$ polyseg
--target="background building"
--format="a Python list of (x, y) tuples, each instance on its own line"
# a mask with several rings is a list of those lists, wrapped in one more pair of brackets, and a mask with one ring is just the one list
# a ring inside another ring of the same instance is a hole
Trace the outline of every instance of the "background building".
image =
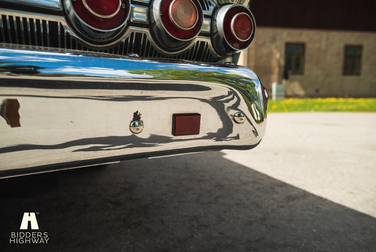
[[(271, 92), (273, 82), (285, 82), (286, 97), (326, 97), (330, 96), (337, 97), (376, 97), (376, 1), (370, 0), (333, 0), (329, 1), (321, 0), (251, 0), (250, 8), (256, 19), (257, 24), (256, 37), (245, 58), (247, 66), (256, 72), (266, 87)], [(288, 80), (282, 80), (283, 75), (288, 76)]]

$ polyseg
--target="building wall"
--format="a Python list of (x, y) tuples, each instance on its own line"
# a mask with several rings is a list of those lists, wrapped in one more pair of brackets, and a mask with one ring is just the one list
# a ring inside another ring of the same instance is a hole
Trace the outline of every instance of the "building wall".
[[(247, 66), (256, 72), (267, 89), (271, 92), (273, 82), (278, 82), (278, 70), (284, 67), (285, 45), (287, 42), (298, 43), (305, 43), (305, 52), (304, 75), (290, 75), (289, 80), (285, 82), (286, 88), (286, 95), (292, 97), (296, 96), (305, 97), (336, 97), (340, 96), (361, 97), (376, 97), (376, 32), (363, 32), (341, 31), (278, 28), (258, 27), (255, 40), (248, 50), (248, 61)], [(361, 74), (358, 76), (344, 76), (343, 71), (344, 53), (346, 45), (363, 45), (361, 64)]]

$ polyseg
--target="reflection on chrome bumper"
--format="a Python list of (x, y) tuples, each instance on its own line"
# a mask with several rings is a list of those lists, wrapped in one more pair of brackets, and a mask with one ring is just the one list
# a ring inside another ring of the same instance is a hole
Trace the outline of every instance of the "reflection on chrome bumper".
[[(0, 175), (4, 176), (13, 171), (27, 173), (36, 170), (47, 170), (109, 162), (132, 158), (158, 156), (225, 148), (238, 149), (247, 149), (255, 147), (264, 135), (266, 123), (266, 104), (262, 86), (256, 75), (247, 68), (219, 65), (204, 65), (181, 62), (159, 62), (128, 58), (111, 58), (95, 55), (77, 55), (66, 53), (44, 52), (10, 49), (0, 49), (0, 101), (2, 108), (0, 122)], [(201, 114), (199, 134), (176, 136), (172, 135), (173, 115), (194, 113)], [(129, 126), (136, 112), (140, 113), (143, 129), (137, 134), (132, 133)], [(235, 121), (233, 116), (240, 112), (244, 115), (241, 123)]]

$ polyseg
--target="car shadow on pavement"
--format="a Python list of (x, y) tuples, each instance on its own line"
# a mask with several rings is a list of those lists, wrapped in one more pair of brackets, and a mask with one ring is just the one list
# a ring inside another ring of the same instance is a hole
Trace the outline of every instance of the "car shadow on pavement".
[[(154, 159), (142, 159), (125, 161), (118, 164), (0, 180), (1, 193), (0, 198), (0, 251), (177, 251), (345, 251), (373, 251), (376, 247), (376, 219), (372, 217), (332, 202), (243, 166), (225, 159), (222, 152), (207, 152), (183, 156)], [(24, 212), (35, 212), (40, 229), (19, 230)], [(40, 232), (49, 238), (46, 244), (18, 244), (27, 241), (22, 235), (34, 235)]]

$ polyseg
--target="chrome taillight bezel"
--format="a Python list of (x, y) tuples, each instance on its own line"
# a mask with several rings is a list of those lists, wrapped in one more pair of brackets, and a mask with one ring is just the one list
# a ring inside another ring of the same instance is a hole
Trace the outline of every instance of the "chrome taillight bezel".
[(174, 51), (179, 50), (185, 47), (197, 37), (201, 31), (203, 23), (203, 11), (201, 6), (198, 0), (190, 0), (194, 5), (197, 11), (197, 16), (195, 24), (191, 28), (187, 29), (180, 27), (174, 23), (173, 19), (171, 16), (171, 9), (173, 4), (176, 0), (155, 0), (151, 6), (150, 16), (151, 22), (151, 28), (152, 34), (155, 39), (162, 48)]
[[(232, 4), (223, 6), (219, 9), (214, 14), (212, 18), (212, 43), (217, 53), (223, 56), (227, 56), (231, 55), (235, 52), (248, 48), (251, 44), (255, 36), (256, 30), (256, 23), (252, 12), (242, 5), (238, 4)], [(252, 24), (252, 28), (253, 30), (247, 39), (239, 39), (236, 35), (233, 28), (235, 17), (240, 14), (246, 14), (249, 18)]]
[[(63, 0), (63, 4), (66, 15), (72, 26), (83, 36), (91, 41), (107, 41), (113, 38), (118, 34), (125, 28), (130, 16), (131, 4), (130, 0), (119, 0), (122, 4), (121, 9), (125, 7), (124, 14), (120, 23), (114, 27), (108, 28), (104, 28), (106, 29), (96, 27), (89, 23), (84, 21), (82, 17), (78, 14), (73, 5), (72, 0)], [(94, 14), (99, 18), (103, 18), (110, 19), (114, 17), (112, 15), (104, 17), (98, 14)], [(118, 10), (117, 10), (114, 15), (118, 15)], [(85, 1), (79, 0), (75, 1), (80, 1), (84, 2)]]

